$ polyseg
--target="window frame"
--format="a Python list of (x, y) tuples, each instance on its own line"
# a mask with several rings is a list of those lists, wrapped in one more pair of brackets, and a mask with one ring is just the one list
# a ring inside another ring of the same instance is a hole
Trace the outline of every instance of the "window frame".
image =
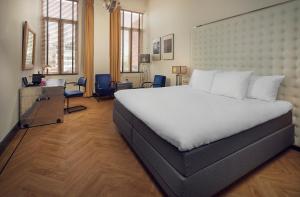
[[(144, 14), (140, 12), (123, 9), (121, 9), (121, 29), (120, 27), (121, 33), (121, 38), (120, 42), (121, 44), (120, 63), (120, 72), (123, 73), (140, 73), (140, 65), (139, 56), (141, 53), (142, 38), (143, 32), (142, 23), (144, 19), (143, 20), (143, 16)], [(139, 42), (138, 43), (138, 70), (136, 71), (131, 71), (133, 70), (132, 67), (133, 67), (132, 62), (132, 36), (134, 31), (137, 31), (138, 33)], [(124, 30), (130, 31), (129, 32), (129, 71), (124, 71)], [(130, 12), (131, 19), (131, 23), (130, 28), (124, 26), (124, 12)], [(137, 14), (139, 15), (138, 28), (133, 28), (133, 14)]]
[[(45, 65), (48, 65), (48, 58), (49, 54), (48, 49), (48, 42), (49, 36), (48, 25), (46, 25), (50, 22), (54, 22), (57, 23), (58, 27), (58, 73), (45, 73), (45, 75), (53, 76), (58, 75), (78, 75), (79, 71), (78, 54), (78, 40), (79, 36), (78, 34), (79, 18), (79, 14), (78, 10), (79, 6), (79, 1), (77, 0), (69, 0), (67, 1), (75, 2), (77, 3), (76, 7), (77, 11), (76, 10), (77, 14), (76, 20), (74, 16), (74, 11), (75, 7), (73, 3), (72, 6), (72, 18), (74, 19), (62, 19), (62, 0), (60, 0), (60, 9), (59, 7), (60, 17), (58, 18), (54, 17), (44, 16), (42, 14), (42, 32), (44, 32), (44, 36), (42, 44), (42, 49), (43, 53), (42, 60)], [(73, 56), (75, 50), (75, 59), (74, 66), (72, 62), (72, 72), (73, 73), (69, 73), (63, 72), (64, 66), (64, 58), (63, 60), (64, 54), (63, 46), (64, 38), (64, 25), (67, 24), (73, 24), (72, 30), (72, 34), (75, 32), (75, 37), (72, 35), (74, 42), (72, 41), (72, 54), (72, 60), (73, 62)], [(47, 16), (48, 14), (48, 8), (49, 10), (48, 5), (47, 6)], [(48, 4), (49, 0), (47, 0), (47, 4)], [(45, 31), (46, 27), (48, 29)], [(47, 51), (47, 53), (44, 52)], [(74, 31), (73, 29), (74, 26)]]

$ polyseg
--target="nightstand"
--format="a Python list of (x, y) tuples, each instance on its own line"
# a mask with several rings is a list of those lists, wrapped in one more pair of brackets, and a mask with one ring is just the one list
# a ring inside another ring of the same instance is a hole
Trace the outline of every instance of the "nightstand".
[(129, 81), (120, 81), (122, 82), (117, 82), (116, 85), (116, 91), (126, 89), (132, 89), (133, 87), (133, 83)]

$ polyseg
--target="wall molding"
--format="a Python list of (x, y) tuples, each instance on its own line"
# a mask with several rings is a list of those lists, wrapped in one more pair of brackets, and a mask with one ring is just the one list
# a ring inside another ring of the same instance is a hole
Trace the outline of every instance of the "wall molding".
[(15, 136), (20, 129), (19, 124), (19, 122), (16, 123), (16, 124), (4, 138), (0, 143), (0, 157), (4, 151), (11, 141)]
[(209, 22), (199, 25), (195, 26), (194, 28), (202, 27), (203, 26), (218, 22), (233, 18), (238, 17), (243, 15), (247, 15), (247, 14), (259, 11), (273, 7), (287, 3), (294, 1), (297, 1), (295, 0), (289, 0), (279, 3), (274, 4), (269, 6), (267, 6), (257, 9), (250, 11), (235, 15), (227, 17), (213, 21)]
[(292, 148), (293, 149), (299, 152), (300, 152), (300, 147), (295, 145), (293, 145)]

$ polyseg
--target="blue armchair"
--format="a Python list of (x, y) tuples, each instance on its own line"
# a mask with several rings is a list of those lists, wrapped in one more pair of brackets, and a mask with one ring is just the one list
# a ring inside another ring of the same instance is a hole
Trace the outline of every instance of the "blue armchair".
[(99, 102), (100, 98), (103, 97), (111, 97), (111, 99), (114, 95), (114, 91), (115, 93), (116, 87), (115, 82), (113, 82), (110, 74), (96, 74), (95, 79), (95, 93), (97, 97), (97, 101)]
[(165, 87), (166, 80), (166, 76), (160, 75), (155, 75), (154, 77), (154, 81), (152, 82), (145, 82), (142, 84), (142, 88), (145, 88), (146, 86), (150, 87), (149, 86), (154, 88)]
[(85, 110), (86, 108), (85, 106), (79, 105), (71, 107), (69, 105), (69, 99), (75, 97), (83, 97), (84, 93), (85, 92), (81, 91), (80, 87), (86, 87), (86, 83), (87, 79), (83, 77), (80, 77), (77, 82), (70, 82), (65, 84), (74, 84), (74, 85), (79, 87), (78, 90), (65, 90), (64, 95), (67, 100), (67, 108), (64, 110), (69, 113), (70, 113), (78, 111)]

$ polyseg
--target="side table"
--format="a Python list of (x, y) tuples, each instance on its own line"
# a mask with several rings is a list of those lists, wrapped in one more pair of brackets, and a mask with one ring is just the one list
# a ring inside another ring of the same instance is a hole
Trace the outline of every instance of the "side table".
[(126, 89), (132, 89), (133, 87), (133, 83), (129, 81), (120, 81), (122, 82), (117, 82), (116, 85), (116, 91)]

